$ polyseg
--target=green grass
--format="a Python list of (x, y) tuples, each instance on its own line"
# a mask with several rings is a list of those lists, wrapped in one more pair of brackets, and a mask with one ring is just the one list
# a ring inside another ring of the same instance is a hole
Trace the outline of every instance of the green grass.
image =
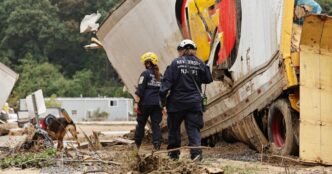
[(221, 168), (223, 169), (225, 174), (234, 174), (232, 173), (241, 174), (254, 174), (258, 172), (259, 170), (259, 169), (251, 167), (244, 167), (244, 168), (232, 166), (227, 165)]
[(21, 153), (9, 156), (4, 158), (0, 160), (0, 166), (2, 169), (12, 167), (19, 167), (23, 168), (34, 167), (40, 167), (49, 166), (49, 165), (54, 163), (53, 157), (57, 156), (56, 155), (56, 149), (52, 148), (48, 149), (47, 149), (41, 152), (35, 153), (29, 152), (25, 153)]

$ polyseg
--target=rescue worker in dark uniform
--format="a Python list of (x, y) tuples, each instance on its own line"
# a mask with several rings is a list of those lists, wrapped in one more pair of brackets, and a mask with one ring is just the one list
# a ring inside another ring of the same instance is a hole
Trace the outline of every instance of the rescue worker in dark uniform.
[(152, 132), (154, 149), (159, 151), (161, 142), (160, 123), (162, 119), (162, 109), (159, 104), (159, 94), (161, 74), (160, 75), (158, 64), (158, 58), (156, 54), (151, 52), (148, 52), (141, 56), (141, 62), (144, 63), (146, 70), (140, 75), (138, 84), (137, 89), (134, 96), (135, 103), (134, 105), (134, 109), (137, 113), (137, 123), (135, 135), (135, 143), (138, 150), (141, 145), (145, 131), (145, 126), (149, 117), (150, 117), (151, 121)]
[[(197, 48), (193, 41), (188, 39), (180, 42), (177, 49), (179, 53), (179, 57), (172, 61), (171, 65), (168, 66), (163, 77), (160, 90), (160, 98), (162, 107), (166, 106), (168, 116), (167, 120), (168, 134), (168, 145), (167, 149), (179, 148), (181, 146), (180, 127), (184, 119), (185, 126), (189, 141), (189, 146), (201, 146), (201, 140), (200, 129), (203, 128), (203, 120), (202, 101), (203, 99), (201, 91), (201, 84), (207, 84), (212, 82), (212, 76), (208, 66), (195, 56)], [(191, 149), (191, 159), (202, 159), (202, 153), (201, 149)], [(168, 154), (172, 159), (178, 159), (181, 151), (173, 151)]]

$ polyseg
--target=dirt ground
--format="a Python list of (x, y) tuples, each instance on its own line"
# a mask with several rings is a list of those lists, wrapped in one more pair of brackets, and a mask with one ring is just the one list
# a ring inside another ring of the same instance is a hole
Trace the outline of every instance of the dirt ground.
[(130, 122), (131, 123), (117, 124), (109, 124), (91, 125), (77, 124), (77, 129), (81, 136), (82, 136), (81, 131), (82, 133), (81, 129), (87, 134), (89, 135), (92, 134), (92, 131), (102, 132), (115, 131), (129, 131), (135, 128), (135, 121), (134, 123)]
[[(44, 174), (99, 173), (195, 173), (213, 173), (212, 171), (223, 170), (225, 174), (230, 174), (234, 173), (241, 174), (259, 174), (270, 173), (274, 174), (285, 173), (293, 174), (302, 173), (332, 174), (332, 167), (324, 166), (312, 166), (304, 165), (299, 162), (294, 162), (298, 159), (295, 157), (288, 157), (293, 160), (272, 157), (267, 154), (261, 154), (252, 150), (242, 143), (235, 143), (231, 144), (224, 142), (219, 142), (216, 147), (204, 150), (204, 159), (200, 162), (189, 160), (189, 150), (181, 150), (180, 161), (173, 161), (169, 160), (166, 153), (152, 154), (152, 146), (148, 143), (142, 146), (138, 153), (133, 145), (123, 144), (121, 143), (103, 147), (95, 152), (88, 148), (77, 150), (69, 150), (65, 152), (59, 153), (58, 159), (50, 166), (39, 169), (33, 168), (23, 170), (20, 168), (13, 168), (1, 170), (0, 174), (34, 174), (40, 173)], [(128, 131), (134, 128), (134, 125), (93, 126), (79, 125), (85, 133), (89, 135), (94, 131), (108, 132), (109, 131)], [(161, 149), (163, 153), (166, 149), (166, 145), (163, 145)], [(103, 161), (96, 161), (98, 155)], [(78, 159), (81, 159), (76, 161), (72, 159)]]

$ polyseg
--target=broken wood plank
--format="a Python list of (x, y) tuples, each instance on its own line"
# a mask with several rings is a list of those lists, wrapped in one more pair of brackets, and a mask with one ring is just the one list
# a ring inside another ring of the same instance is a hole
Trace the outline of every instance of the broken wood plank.
[(83, 129), (80, 128), (82, 127), (79, 127), (82, 132), (84, 136), (87, 140), (91, 148), (100, 159), (101, 159), (101, 157), (94, 146), (91, 141), (87, 135), (83, 130)]
[(100, 150), (102, 147), (101, 143), (100, 145), (99, 136), (100, 132), (93, 131), (94, 144), (96, 149), (96, 150)]
[(204, 170), (206, 173), (211, 174), (224, 174), (224, 171), (222, 169), (218, 168), (205, 167)]
[(122, 138), (115, 138), (115, 140), (114, 138), (115, 142), (126, 144), (131, 145), (129, 144), (134, 144), (134, 141), (132, 140), (130, 140)]

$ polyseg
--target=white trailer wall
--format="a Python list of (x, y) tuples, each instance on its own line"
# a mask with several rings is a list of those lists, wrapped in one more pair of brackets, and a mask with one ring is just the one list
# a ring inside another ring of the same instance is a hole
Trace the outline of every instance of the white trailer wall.
[[(110, 61), (115, 68), (126, 85), (129, 89), (130, 93), (134, 92), (138, 77), (144, 68), (138, 59), (144, 52), (153, 51), (157, 53), (160, 57), (160, 62), (161, 72), (164, 72), (166, 66), (177, 56), (176, 49), (176, 45), (182, 38), (175, 16), (175, 0), (162, 1), (148, 0), (135, 0), (129, 1), (127, 0), (121, 7), (112, 14), (102, 25), (97, 34), (102, 43)], [(279, 48), (282, 8), (282, 0), (268, 0), (264, 1), (256, 0), (251, 1), (245, 0), (241, 0), (242, 18), (242, 25), (240, 43), (236, 61), (230, 70), (235, 81), (246, 75), (256, 68), (271, 60), (273, 56)], [(270, 75), (264, 75), (259, 79), (254, 82), (256, 90), (260, 86), (268, 81), (274, 74), (269, 72)], [(208, 93), (210, 98), (221, 92), (221, 86), (216, 83), (210, 86)]]
[(160, 58), (160, 63), (159, 63), (161, 72), (164, 72), (165, 68), (177, 55), (176, 48), (177, 43), (183, 38), (178, 28), (175, 16), (175, 0), (127, 0), (120, 9), (116, 10), (105, 22), (101, 27), (97, 34), (98, 37), (103, 44), (108, 57), (113, 66), (119, 74), (121, 78), (129, 90), (129, 92), (133, 94), (135, 89), (134, 86), (137, 85), (137, 81), (140, 74), (144, 69), (144, 67), (140, 61), (140, 56), (146, 52), (151, 51), (156, 53)]
[(13, 88), (15, 83), (18, 78), (18, 74), (17, 74), (9, 68), (4, 65), (5, 64), (0, 63), (0, 110), (3, 107)]

